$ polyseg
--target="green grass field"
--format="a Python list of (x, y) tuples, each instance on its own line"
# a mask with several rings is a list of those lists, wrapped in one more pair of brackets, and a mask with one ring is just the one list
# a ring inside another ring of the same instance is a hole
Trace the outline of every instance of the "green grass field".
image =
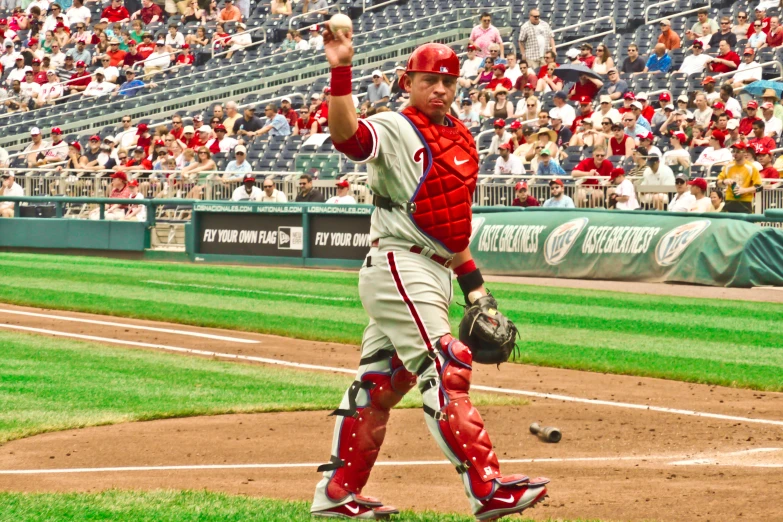
[[(783, 391), (783, 336), (779, 333), (783, 304), (638, 295), (505, 284), (490, 284), (502, 310), (521, 328), (521, 363), (664, 378), (775, 391)], [(29, 305), (268, 333), (317, 340), (359, 344), (366, 317), (357, 296), (357, 274), (353, 272), (236, 267), (125, 261), (97, 258), (16, 254), (0, 254), (0, 263), (6, 277), (0, 288), (0, 301)], [(450, 314), (455, 328), (461, 314), (461, 308), (454, 304)]]

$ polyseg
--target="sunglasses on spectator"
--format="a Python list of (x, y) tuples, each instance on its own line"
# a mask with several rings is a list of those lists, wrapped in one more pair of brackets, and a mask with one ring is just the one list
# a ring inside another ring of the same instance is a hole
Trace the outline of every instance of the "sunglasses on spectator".
[(606, 156), (603, 154), (595, 154), (594, 157), (597, 158), (602, 158)]
[(536, 107), (536, 104), (527, 104), (527, 107), (533, 108), (531, 107)]
[(747, 16), (743, 15), (738, 15), (737, 18), (740, 19), (747, 19)]
[(306, 183), (302, 182), (298, 184), (300, 187), (306, 186)]
[(272, 188), (275, 186), (273, 185), (263, 185), (263, 188)]
[(675, 183), (676, 185), (680, 185), (685, 184), (685, 181), (680, 179), (676, 180)]
[(129, 119), (124, 119), (123, 118), (122, 123), (129, 123), (132, 121)]
[(610, 121), (606, 121), (602, 122), (602, 125), (610, 125), (613, 123)]
[(127, 156), (119, 156), (117, 157), (121, 160), (123, 160), (127, 159)]
[(757, 28), (761, 27), (761, 24), (754, 24), (754, 27), (758, 27)]
[(492, 49), (489, 51), (492, 53), (498, 53), (499, 51), (500, 50)]
[(538, 19), (540, 18), (540, 15), (531, 15), (531, 18)]
[(176, 125), (181, 125), (182, 123), (182, 121), (173, 121), (172, 123)]

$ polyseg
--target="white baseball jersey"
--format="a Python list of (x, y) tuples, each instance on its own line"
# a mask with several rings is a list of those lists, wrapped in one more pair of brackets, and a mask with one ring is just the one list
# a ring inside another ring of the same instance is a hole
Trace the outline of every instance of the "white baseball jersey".
[(356, 204), (356, 201), (354, 197), (350, 195), (344, 196), (334, 196), (326, 201), (327, 204)]
[[(368, 182), (374, 193), (391, 198), (396, 203), (404, 205), (414, 197), (421, 181), (427, 156), (425, 145), (417, 130), (405, 116), (394, 112), (384, 112), (359, 121), (359, 125), (366, 125), (371, 132), (373, 139), (372, 149), (368, 159), (356, 163), (368, 163)], [(399, 208), (388, 210), (378, 208), (372, 213), (370, 237), (371, 241), (383, 238), (398, 238), (410, 243), (435, 250), (438, 255), (447, 258), (453, 256), (444, 246), (421, 231), (405, 211)], [(458, 165), (468, 161), (468, 156), (450, 158)]]
[[(141, 205), (137, 206), (132, 205), (128, 207), (128, 211), (135, 209), (136, 207), (140, 207), (140, 210), (135, 216), (136, 221), (141, 222), (146, 222), (147, 218), (147, 208), (145, 205)], [(130, 196), (131, 199), (144, 199), (144, 197), (140, 192)]]

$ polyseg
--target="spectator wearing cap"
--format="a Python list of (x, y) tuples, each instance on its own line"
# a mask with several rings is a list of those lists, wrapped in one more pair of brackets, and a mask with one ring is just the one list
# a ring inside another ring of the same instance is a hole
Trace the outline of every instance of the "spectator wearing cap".
[(66, 52), (66, 56), (70, 56), (77, 62), (91, 63), (92, 56), (90, 52), (86, 49), (86, 40), (77, 40), (76, 46), (70, 49)]
[(138, 94), (146, 88), (147, 89), (153, 88), (157, 86), (154, 82), (146, 85), (141, 79), (137, 78), (135, 70), (131, 69), (128, 69), (125, 74), (126, 81), (119, 87), (117, 94), (124, 97), (132, 97)]
[(497, 50), (494, 57), (503, 57), (503, 42), (499, 30), (491, 24), (492, 17), (489, 12), (483, 12), (480, 17), (480, 23), (472, 29), (469, 39), (469, 44), (473, 45), (478, 48), (478, 55), (483, 58), (492, 55), (491, 50), (494, 45)]
[(593, 108), (592, 103), (590, 98), (586, 96), (583, 96), (576, 100), (579, 104), (579, 112), (574, 119), (570, 129), (573, 134), (577, 132), (577, 128), (583, 120), (592, 118), (593, 114)]
[(526, 59), (530, 67), (536, 69), (544, 65), (544, 58), (546, 53), (555, 49), (554, 35), (548, 22), (541, 20), (540, 10), (536, 8), (530, 10), (528, 21), (521, 26), (518, 41), (520, 56)]
[(478, 75), (480, 66), (483, 61), (481, 57), (477, 56), (477, 46), (470, 44), (467, 45), (466, 52), (467, 56), (461, 65), (460, 72), (460, 77), (458, 81), (460, 87), (465, 88), (470, 88), (474, 83), (473, 79)]
[(753, 124), (757, 121), (763, 121), (758, 116), (758, 102), (751, 100), (746, 105), (746, 111), (747, 116), (741, 119), (739, 123), (739, 132), (744, 136), (753, 136)]
[(17, 32), (9, 28), (8, 20), (4, 18), (0, 20), (0, 37), (2, 40), (6, 40), (14, 42), (20, 41), (19, 37), (17, 34)]
[(638, 146), (647, 149), (649, 153), (656, 153), (659, 157), (663, 154), (658, 147), (652, 144), (654, 136), (651, 132), (647, 131), (637, 135)]
[[(777, 48), (783, 46), (783, 29), (777, 16), (770, 17), (769, 32), (768, 30), (766, 40), (762, 47)], [(727, 192), (726, 200), (729, 207), (730, 200), (729, 193)]]
[(51, 129), (51, 142), (49, 145), (49, 150), (45, 151), (43, 155), (43, 159), (38, 160), (36, 164), (38, 166), (62, 162), (66, 160), (68, 156), (68, 144), (63, 140), (62, 131), (58, 126)]
[[(126, 173), (122, 171), (118, 171), (111, 175), (111, 190), (109, 196), (112, 199), (130, 199), (131, 192), (128, 183), (128, 178)], [(104, 213), (105, 220), (124, 220), (128, 205), (122, 204), (111, 204), (105, 206)], [(97, 208), (90, 212), (89, 216), (91, 220), (96, 220), (100, 219), (99, 209)]]
[(610, 188), (608, 192), (608, 207), (620, 210), (637, 210), (640, 206), (636, 196), (635, 188), (632, 182), (626, 178), (625, 170), (621, 168), (613, 168), (610, 174), (610, 182), (616, 186), (616, 188)]
[(695, 120), (695, 124), (707, 128), (711, 122), (713, 114), (713, 109), (708, 104), (708, 100), (704, 93), (698, 93), (695, 98), (694, 101), (696, 108), (693, 112)]
[(365, 99), (371, 103), (374, 106), (387, 102), (389, 100), (390, 92), (390, 85), (383, 81), (383, 73), (379, 70), (374, 70), (372, 73), (372, 82), (367, 87)]
[(117, 87), (117, 85), (106, 81), (105, 80), (104, 70), (101, 68), (95, 69), (94, 78), (87, 86), (83, 93), (84, 97), (97, 97), (106, 96), (112, 93)]
[(232, 22), (242, 22), (242, 14), (238, 8), (234, 4), (233, 0), (225, 0), (223, 9), (218, 13), (217, 18), (217, 23)]
[(400, 86), (400, 82), (405, 73), (405, 66), (401, 65), (397, 65), (395, 68), (395, 75), (390, 87), (390, 96), (392, 101), (397, 101), (405, 98), (410, 95)]
[(288, 122), (290, 127), (293, 129), (296, 125), (299, 119), (299, 115), (296, 110), (292, 108), (291, 98), (287, 97), (283, 97), (281, 100), (281, 106), (278, 113), (284, 116)]
[(586, 97), (592, 100), (603, 86), (603, 81), (597, 78), (584, 74), (580, 74), (578, 80), (569, 92), (570, 99), (574, 101), (579, 101)]
[(761, 179), (780, 179), (780, 172), (773, 166), (773, 156), (771, 151), (762, 145), (749, 145), (746, 150), (755, 154), (756, 161), (762, 166), (759, 172)]
[(46, 84), (47, 78), (46, 71), (41, 69), (41, 60), (36, 58), (32, 60), (32, 66), (31, 66), (34, 78), (33, 77), (34, 81), (40, 85)]
[(576, 117), (575, 109), (566, 103), (567, 95), (564, 91), (559, 91), (555, 93), (553, 100), (554, 108), (550, 110), (549, 117), (554, 120), (555, 118), (560, 119), (563, 126), (571, 128), (570, 127)]
[(644, 71), (646, 61), (640, 56), (638, 46), (634, 43), (628, 44), (627, 52), (627, 56), (624, 60), (620, 69), (623, 74), (631, 74), (640, 73)]
[(42, 107), (46, 105), (53, 105), (63, 94), (63, 88), (57, 75), (54, 70), (49, 70), (47, 73), (47, 82), (41, 86), (38, 96), (34, 100), (36, 107)]
[(520, 121), (516, 120), (510, 124), (509, 128), (511, 131), (511, 139), (507, 142), (510, 146), (510, 152), (518, 156), (516, 153), (521, 146), (528, 144), (526, 136), (524, 132), (526, 127), (522, 125)]
[(719, 49), (719, 53), (716, 57), (712, 57), (709, 64), (709, 68), (712, 73), (719, 74), (726, 73), (737, 70), (741, 60), (738, 54), (733, 51), (726, 40), (721, 40), (718, 47)]
[(109, 48), (106, 52), (105, 56), (109, 57), (109, 65), (113, 67), (120, 67), (124, 65), (124, 59), (127, 53), (126, 51), (120, 49), (120, 41), (117, 37), (112, 37), (109, 41)]
[(250, 174), (246, 174), (242, 180), (242, 184), (233, 191), (231, 199), (233, 201), (259, 201), (263, 193), (263, 191), (255, 184), (256, 180), (254, 175)]
[(212, 154), (224, 153), (228, 154), (236, 147), (238, 143), (236, 139), (227, 136), (227, 132), (226, 127), (221, 123), (216, 124), (213, 129), (216, 137), (210, 140), (205, 144)]
[(145, 75), (148, 76), (159, 73), (170, 65), (171, 61), (171, 57), (165, 50), (165, 44), (163, 40), (158, 40), (155, 47), (155, 51), (148, 55), (146, 59), (142, 63)]
[(513, 86), (510, 80), (504, 76), (506, 69), (506, 65), (502, 64), (494, 64), (492, 67), (492, 78), (487, 85), (486, 88), (491, 91), (495, 91), (501, 88), (505, 89), (506, 91), (510, 90)]
[(694, 165), (702, 165), (710, 167), (713, 165), (723, 165), (729, 163), (732, 159), (732, 153), (725, 146), (725, 140), (728, 134), (719, 130), (714, 130), (709, 137), (709, 146), (702, 151)]
[[(57, 68), (57, 72), (59, 79), (63, 82), (67, 82), (76, 71), (75, 62), (72, 56), (66, 55), (64, 63), (61, 67)], [(67, 84), (64, 88), (67, 89)]]
[[(764, 135), (772, 138), (776, 140), (780, 138), (783, 131), (783, 124), (781, 124), (781, 120), (775, 117), (775, 107), (771, 102), (765, 101), (761, 106), (763, 118), (765, 126)], [(727, 200), (728, 202), (728, 195)]]
[(609, 145), (612, 156), (622, 156), (626, 158), (630, 158), (635, 147), (635, 140), (624, 132), (624, 126), (620, 123), (613, 123), (611, 126), (611, 131), (612, 135), (609, 141)]
[(147, 157), (147, 150), (142, 146), (137, 146), (132, 150), (132, 155), (125, 164), (117, 167), (117, 170), (123, 172), (129, 172), (146, 171), (137, 174), (138, 177), (144, 178), (148, 178), (150, 173), (153, 169), (152, 162)]
[(737, 71), (731, 79), (731, 84), (734, 88), (738, 88), (762, 79), (762, 69), (757, 61), (755, 61), (755, 53), (753, 49), (748, 46), (743, 52), (743, 58), (737, 69)]
[(569, 128), (565, 126), (562, 119), (564, 115), (560, 112), (556, 112), (553, 116), (553, 108), (549, 114), (551, 121), (551, 130), (555, 132), (555, 143), (559, 149), (567, 147), (572, 137), (572, 134)]
[(613, 67), (608, 70), (608, 81), (604, 83), (604, 85), (599, 92), (602, 97), (607, 95), (610, 99), (610, 103), (623, 97), (623, 96), (629, 89), (627, 82), (621, 79), (616, 67)]
[(687, 75), (697, 75), (703, 73), (707, 65), (712, 59), (712, 57), (703, 53), (703, 43), (699, 40), (694, 40), (691, 47), (691, 54), (685, 57), (678, 71)]
[(688, 175), (684, 173), (680, 173), (675, 176), (675, 193), (668, 204), (668, 211), (673, 212), (690, 212), (695, 203), (695, 198), (689, 189), (688, 184)]
[(640, 126), (649, 131), (651, 131), (652, 127), (649, 120), (646, 116), (645, 113), (645, 109), (649, 108), (649, 111), (646, 111), (653, 114), (649, 117), (651, 118), (654, 113), (654, 109), (645, 102), (644, 103), (637, 98), (637, 100), (631, 103), (631, 113), (635, 116), (637, 125)]
[(114, 168), (116, 165), (115, 159), (111, 158), (111, 147), (108, 145), (102, 145), (99, 135), (94, 135), (89, 138), (87, 146), (84, 149), (82, 156), (85, 160), (84, 169), (90, 171), (97, 171)]
[(130, 20), (130, 14), (127, 9), (123, 4), (122, 0), (111, 0), (110, 5), (105, 8), (101, 13), (100, 18), (105, 19), (110, 23), (116, 23), (118, 22), (123, 23)]
[(38, 83), (34, 81), (34, 74), (32, 70), (26, 70), (24, 78), (20, 84), (21, 96), (21, 102), (25, 109), (26, 110), (33, 105), (33, 101), (39, 96), (41, 87)]
[(141, 0), (142, 8), (131, 15), (131, 20), (139, 19), (146, 25), (160, 21), (164, 18), (163, 12), (159, 6), (152, 2), (152, 0)]
[[(640, 186), (668, 186), (675, 185), (675, 176), (671, 168), (663, 162), (661, 157), (660, 152), (652, 152), (641, 146), (633, 156), (637, 162), (646, 163), (642, 175)], [(663, 210), (669, 199), (668, 194), (664, 192), (656, 193), (647, 192), (642, 194), (641, 199), (646, 204), (651, 204), (655, 210)]]
[[(129, 205), (123, 218), (126, 221), (147, 222), (147, 207), (143, 204), (139, 204), (137, 205)], [(132, 180), (128, 182), (129, 193), (129, 199), (145, 199), (139, 188), (139, 180)]]
[[(770, 31), (771, 18), (766, 16), (766, 7), (761, 3), (759, 3), (754, 10), (754, 23), (751, 24), (746, 35), (749, 39), (755, 33), (760, 31), (766, 33)], [(757, 21), (761, 25), (757, 27), (755, 23)]]
[(520, 175), (524, 173), (524, 168), (522, 162), (519, 157), (511, 154), (511, 145), (507, 142), (499, 145), (499, 155), (496, 160), (494, 171), (495, 175)]
[(234, 149), (234, 159), (228, 163), (221, 178), (221, 181), (226, 182), (232, 182), (237, 181), (242, 178), (242, 176), (252, 170), (251, 164), (247, 161), (247, 148), (243, 145), (237, 145)]
[(763, 91), (762, 96), (762, 102), (767, 103), (767, 102), (773, 105), (774, 115), (777, 119), (783, 121), (783, 106), (779, 102), (779, 97), (775, 89), (768, 88)]
[(659, 22), (661, 33), (658, 38), (657, 42), (663, 44), (669, 51), (681, 48), (681, 41), (679, 35), (671, 29), (671, 23), (668, 19), (664, 19)]
[(552, 147), (548, 145), (544, 146), (538, 143), (534, 145), (537, 152), (537, 164), (535, 168), (536, 175), (542, 177), (546, 176), (550, 177), (553, 176), (566, 177), (567, 173), (563, 169), (559, 163), (553, 158)]
[(528, 194), (528, 185), (526, 181), (521, 181), (516, 183), (515, 188), (515, 198), (512, 203), (512, 206), (525, 208), (528, 207), (536, 207), (540, 206), (538, 200)]
[(665, 92), (660, 95), (659, 100), (660, 108), (656, 109), (650, 121), (651, 128), (655, 134), (661, 134), (660, 130), (663, 124), (668, 120), (674, 112), (674, 105), (671, 104), (671, 95), (667, 92)]
[(286, 203), (288, 200), (285, 193), (276, 189), (272, 175), (264, 179), (262, 186), (264, 191), (258, 201), (276, 203)]
[(592, 69), (594, 63), (596, 59), (596, 56), (592, 54), (593, 48), (592, 44), (586, 43), (586, 42), (581, 44), (579, 54), (573, 62), (575, 64), (581, 64), (588, 68)]
[(246, 25), (242, 22), (238, 22), (236, 26), (238, 32), (229, 38), (227, 44), (229, 47), (228, 53), (226, 55), (226, 59), (231, 59), (234, 53), (241, 50), (253, 44), (252, 35), (246, 31)]
[(731, 147), (735, 143), (745, 141), (745, 137), (740, 134), (738, 129), (739, 123), (737, 119), (732, 119), (727, 122), (726, 127), (728, 135), (725, 141), (725, 147)]
[(38, 127), (32, 127), (30, 130), (31, 142), (23, 151), (28, 167), (37, 167), (38, 165), (39, 158), (43, 158), (45, 150), (51, 146), (51, 141), (43, 140), (41, 132)]
[(607, 158), (606, 149), (603, 147), (595, 147), (591, 158), (587, 158), (581, 161), (573, 170), (571, 174), (574, 179), (581, 179), (582, 183), (577, 192), (577, 205), (581, 207), (587, 206), (594, 207), (602, 206), (602, 202), (604, 197), (603, 192), (599, 187), (602, 183), (597, 177), (609, 177), (613, 168), (612, 164)]
[(673, 167), (677, 167), (685, 169), (689, 169), (691, 165), (691, 157), (689, 152), (685, 147), (688, 141), (688, 137), (685, 133), (677, 131), (673, 133), (671, 141), (672, 148), (667, 151), (663, 154), (663, 161), (666, 166)]
[[(2, 178), (2, 187), (0, 187), (0, 195), (7, 197), (24, 197), (24, 190), (20, 185), (16, 183), (14, 173), (9, 171), (4, 171), (0, 177)], [(0, 202), (0, 217), (5, 218), (13, 218), (16, 203), (11, 201)]]
[(336, 182), (337, 194), (326, 201), (327, 204), (355, 204), (357, 203), (353, 195), (350, 194), (350, 184), (348, 180), (343, 179)]
[(740, 142), (733, 145), (732, 149), (733, 161), (724, 166), (718, 177), (717, 184), (718, 188), (725, 188), (725, 204), (724, 211), (732, 213), (753, 213), (752, 203), (755, 193), (762, 190), (762, 181), (758, 170), (752, 163), (748, 163), (744, 143)]
[(4, 70), (10, 70), (14, 67), (17, 57), (19, 54), (15, 52), (14, 45), (12, 41), (6, 40), (4, 44), (4, 53), (0, 57), (0, 64)]
[(648, 59), (642, 72), (667, 73), (670, 71), (672, 64), (671, 58), (666, 49), (665, 45), (659, 43), (654, 46), (654, 51)]
[[(87, 158), (81, 154), (81, 146), (76, 140), (68, 145), (68, 150), (64, 165), (58, 165), (55, 170), (60, 173), (64, 169), (75, 171), (81, 170), (87, 163)], [(75, 175), (77, 172), (71, 172), (70, 175)]]
[(473, 102), (468, 98), (462, 100), (459, 115), (459, 119), (469, 128), (480, 126), (480, 114), (474, 110)]
[(707, 187), (707, 181), (703, 178), (699, 177), (687, 182), (690, 192), (694, 196), (694, 200), (689, 212), (703, 213), (712, 212), (712, 203), (710, 198), (706, 197)]
[(310, 36), (308, 42), (311, 50), (319, 51), (323, 50), (324, 46), (323, 36), (321, 34), (322, 27), (316, 24), (310, 26), (309, 30), (310, 32)]
[(606, 121), (607, 118), (613, 123), (620, 121), (620, 114), (616, 109), (612, 107), (612, 97), (608, 94), (602, 94), (598, 99), (598, 110), (594, 112), (591, 118), (593, 121), (593, 129), (600, 129), (602, 122)]
[[(531, 134), (529, 140), (535, 145), (528, 149), (524, 158), (526, 162), (530, 162), (530, 170), (537, 173), (540, 153), (544, 148), (549, 149), (550, 157), (557, 158), (558, 156), (559, 147), (556, 142), (558, 135), (553, 129), (542, 127), (535, 134)], [(565, 147), (569, 144), (566, 142)]]
[(543, 205), (544, 208), (575, 208), (573, 200), (568, 196), (564, 194), (564, 185), (562, 179), (554, 179), (549, 182), (550, 192), (550, 198), (545, 201)]
[(493, 124), (494, 130), (494, 134), (492, 138), (488, 152), (489, 155), (498, 154), (500, 145), (508, 142), (511, 138), (511, 134), (506, 129), (506, 124), (504, 119), (496, 119)]
[(14, 64), (14, 68), (8, 73), (6, 78), (5, 83), (10, 86), (13, 81), (23, 81), (25, 78), (27, 68), (24, 63), (24, 56), (20, 55), (16, 55)]
[(500, 87), (493, 93), (494, 100), (489, 102), (482, 116), (492, 119), (505, 119), (515, 116), (513, 103), (508, 100), (506, 88)]

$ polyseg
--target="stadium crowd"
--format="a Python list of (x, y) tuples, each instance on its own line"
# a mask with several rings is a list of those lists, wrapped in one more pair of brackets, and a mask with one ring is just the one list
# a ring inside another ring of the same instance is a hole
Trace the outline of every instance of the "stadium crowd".
[[(666, 18), (659, 23), (660, 35), (647, 50), (628, 44), (626, 57), (616, 64), (607, 45), (584, 43), (577, 48), (556, 48), (553, 30), (538, 9), (531, 9), (514, 42), (504, 42), (489, 13), (482, 13), (465, 48), (453, 113), (474, 131), (485, 156), (481, 173), (499, 176), (539, 176), (553, 188), (549, 205), (604, 206), (624, 209), (649, 208), (676, 210), (711, 209), (691, 202), (717, 196), (713, 209), (749, 213), (754, 194), (762, 189), (763, 179), (780, 178), (783, 157), (775, 157), (783, 132), (782, 92), (770, 87), (755, 97), (747, 94), (746, 86), (762, 78), (763, 69), (755, 58), (762, 49), (783, 47), (783, 27), (759, 5), (751, 22), (744, 11), (732, 18), (709, 19), (709, 10), (698, 11), (697, 21), (678, 36)], [(231, 53), (252, 42), (243, 25), (249, 8), (246, 1), (225, 0), (221, 6), (186, 0), (161, 6), (149, 0), (110, 0), (97, 17), (80, 0), (38, 1), (9, 6), (13, 14), (0, 21), (0, 37), (6, 50), (0, 58), (3, 74), (1, 98), (6, 112), (23, 111), (54, 103), (62, 96), (132, 96), (156, 86), (153, 76), (170, 67), (189, 67), (198, 61), (193, 49), (210, 50), (212, 45)], [(247, 144), (277, 136), (309, 136), (327, 132), (329, 89), (295, 109), (289, 96), (259, 108), (229, 102), (212, 107), (212, 115), (173, 116), (168, 124), (151, 127), (125, 116), (116, 134), (65, 143), (58, 128), (51, 129), (47, 140), (33, 127), (25, 153), (27, 167), (60, 171), (67, 187), (105, 187), (114, 182), (101, 173), (122, 173), (145, 197), (180, 195), (197, 198), (218, 196), (209, 188), (215, 181), (243, 185), (252, 166), (247, 158)], [(373, 70), (371, 80), (355, 99), (360, 117), (405, 106), (406, 94), (398, 85), (405, 68), (401, 63), (392, 71)], [(629, 89), (635, 75), (704, 75), (700, 90), (675, 97), (667, 90), (650, 94)], [(289, 31), (277, 51), (322, 49), (321, 26), (310, 26), (307, 41), (299, 31)], [(215, 23), (210, 39), (203, 24), (192, 34), (182, 35), (182, 22)], [(525, 182), (516, 185), (518, 205), (534, 205)], [(271, 11), (290, 16), (291, 5), (285, 0), (272, 2)], [(304, 0), (306, 8), (323, 16), (329, 4)], [(676, 66), (670, 51), (688, 47), (690, 51)], [(644, 186), (677, 188), (673, 195), (640, 189)], [(710, 174), (718, 177), (715, 188), (701, 185)], [(492, 138), (485, 145), (480, 136), (487, 127)], [(231, 159), (219, 169), (215, 156)], [(93, 185), (81, 178), (107, 178)], [(236, 33), (225, 33), (229, 22)], [(690, 180), (692, 170), (703, 174)]]

